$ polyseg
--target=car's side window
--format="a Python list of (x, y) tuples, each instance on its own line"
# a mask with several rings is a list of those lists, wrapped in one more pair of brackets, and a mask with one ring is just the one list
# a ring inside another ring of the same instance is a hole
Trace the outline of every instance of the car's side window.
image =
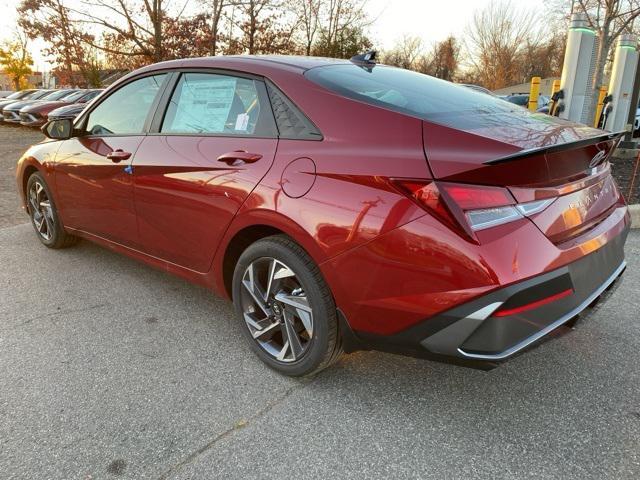
[(144, 132), (145, 121), (156, 96), (167, 74), (160, 74), (142, 78), (129, 83), (119, 89), (109, 96), (90, 112), (85, 129), (88, 134), (99, 135), (139, 134)]
[(277, 133), (270, 106), (265, 102), (265, 95), (260, 93), (265, 87), (255, 80), (236, 76), (193, 72), (182, 74), (170, 99), (161, 129), (161, 133), (180, 134), (202, 134), (243, 135), (275, 137)]

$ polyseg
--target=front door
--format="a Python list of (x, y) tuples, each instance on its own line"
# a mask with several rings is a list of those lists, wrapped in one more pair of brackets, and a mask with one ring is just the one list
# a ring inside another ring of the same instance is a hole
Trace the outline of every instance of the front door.
[(137, 152), (133, 163), (136, 209), (138, 217), (140, 240), (143, 251), (170, 262), (200, 272), (208, 272), (217, 245), (233, 217), (249, 194), (270, 168), (275, 155), (277, 140), (275, 124), (264, 85), (260, 80), (224, 74), (187, 72), (180, 75), (158, 132), (145, 138)]
[(55, 177), (58, 194), (58, 201), (63, 223), (68, 227), (86, 232), (131, 247), (138, 247), (137, 224), (133, 199), (133, 182), (131, 166), (134, 156), (144, 138), (144, 133), (155, 100), (166, 74), (149, 76), (129, 82), (109, 95), (94, 108), (83, 123), (83, 134), (63, 142), (56, 156)]

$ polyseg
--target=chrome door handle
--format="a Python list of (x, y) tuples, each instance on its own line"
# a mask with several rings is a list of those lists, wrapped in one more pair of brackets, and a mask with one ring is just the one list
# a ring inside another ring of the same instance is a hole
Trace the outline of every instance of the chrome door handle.
[(128, 159), (132, 156), (130, 152), (126, 152), (121, 149), (117, 149), (106, 155), (108, 159), (115, 163), (119, 163), (120, 162)]
[(231, 166), (235, 164), (238, 160), (244, 163), (254, 163), (262, 158), (261, 154), (254, 153), (250, 153), (243, 150), (238, 150), (236, 151), (228, 152), (221, 155), (217, 158), (217, 161), (225, 163)]

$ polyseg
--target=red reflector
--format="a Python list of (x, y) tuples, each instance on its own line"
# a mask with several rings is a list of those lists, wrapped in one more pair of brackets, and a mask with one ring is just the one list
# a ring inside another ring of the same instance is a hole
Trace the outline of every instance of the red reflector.
[(445, 222), (452, 226), (457, 226), (458, 224), (445, 204), (435, 183), (433, 182), (425, 182), (397, 179), (393, 182), (398, 186), (416, 202), (424, 208), (426, 208), (436, 215), (440, 220)]
[(548, 304), (570, 295), (574, 292), (571, 288), (553, 295), (531, 303), (518, 307), (506, 310), (499, 310), (491, 315), (495, 317), (500, 317), (514, 315), (526, 311), (537, 308), (544, 305)]
[(486, 186), (479, 186), (459, 184), (450, 184), (443, 182), (439, 184), (459, 207), (464, 210), (482, 209), (510, 205), (512, 205), (516, 203), (511, 194), (505, 188)]

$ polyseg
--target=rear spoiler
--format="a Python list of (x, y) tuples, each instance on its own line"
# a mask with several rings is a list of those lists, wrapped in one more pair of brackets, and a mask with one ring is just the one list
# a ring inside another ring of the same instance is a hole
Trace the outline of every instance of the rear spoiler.
[(540, 153), (552, 153), (560, 151), (589, 145), (606, 141), (616, 140), (616, 146), (621, 137), (628, 132), (625, 131), (614, 133), (607, 133), (588, 138), (583, 140), (573, 141), (541, 147), (523, 150), (512, 154), (495, 159), (483, 162), (486, 165), (495, 165), (515, 160), (532, 155)]

